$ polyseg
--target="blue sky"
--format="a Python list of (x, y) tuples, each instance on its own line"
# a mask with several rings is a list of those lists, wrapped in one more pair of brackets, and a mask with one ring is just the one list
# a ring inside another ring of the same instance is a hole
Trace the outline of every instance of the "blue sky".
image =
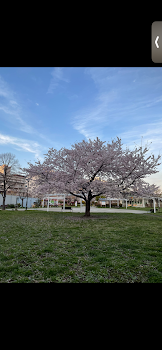
[[(129, 146), (131, 150), (137, 145), (148, 145), (151, 153), (155, 155), (162, 154), (162, 68), (118, 67), (92, 68), (78, 67), (18, 68), (4, 68), (0, 67), (0, 153), (10, 152), (14, 154), (22, 167), (26, 167), (28, 161), (34, 162), (37, 158), (43, 161), (44, 155), (50, 147), (58, 149), (62, 147), (70, 148), (73, 143), (98, 137), (103, 141), (110, 142), (118, 136), (122, 139), (123, 147)], [(158, 168), (160, 172), (147, 178), (150, 184), (154, 183), (162, 188), (162, 164)]]

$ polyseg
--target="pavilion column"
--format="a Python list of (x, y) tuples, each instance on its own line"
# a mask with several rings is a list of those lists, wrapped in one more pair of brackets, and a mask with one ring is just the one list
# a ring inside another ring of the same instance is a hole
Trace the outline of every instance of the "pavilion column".
[(154, 213), (156, 213), (155, 204), (155, 199), (153, 198), (154, 211)]
[(111, 209), (111, 200), (109, 200), (110, 206)]

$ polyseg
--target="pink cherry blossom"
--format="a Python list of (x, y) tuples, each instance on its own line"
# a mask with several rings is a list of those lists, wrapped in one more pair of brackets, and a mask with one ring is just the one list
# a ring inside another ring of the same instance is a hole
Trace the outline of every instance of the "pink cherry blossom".
[(156, 186), (147, 184), (143, 179), (147, 176), (158, 172), (157, 167), (159, 164), (160, 155), (156, 158), (152, 155), (147, 157), (148, 148), (141, 149), (143, 147), (135, 148), (132, 152), (128, 148), (123, 149), (121, 139), (117, 138), (118, 139), (106, 144), (97, 137), (93, 142), (92, 140), (79, 142), (71, 146), (71, 149), (63, 148), (59, 150), (50, 148), (42, 164), (39, 160), (34, 164), (28, 163), (29, 167), (23, 169), (28, 175), (32, 182), (32, 190), (34, 195), (56, 192), (60, 193), (69, 193), (86, 200), (86, 206), (85, 215), (90, 216), (90, 203), (93, 198), (99, 195), (104, 194), (112, 197), (125, 198), (128, 193), (136, 193), (136, 195), (152, 195), (160, 189)]

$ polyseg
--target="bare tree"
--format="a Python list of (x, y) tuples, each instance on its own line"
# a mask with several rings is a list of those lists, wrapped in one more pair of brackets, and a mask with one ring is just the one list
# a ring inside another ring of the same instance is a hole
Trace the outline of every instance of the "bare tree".
[(2, 195), (3, 199), (3, 210), (5, 210), (5, 201), (7, 192), (10, 188), (10, 190), (14, 190), (15, 188), (19, 183), (19, 181), (16, 176), (20, 170), (20, 166), (18, 161), (13, 154), (9, 153), (2, 153), (4, 154), (0, 154), (0, 194)]

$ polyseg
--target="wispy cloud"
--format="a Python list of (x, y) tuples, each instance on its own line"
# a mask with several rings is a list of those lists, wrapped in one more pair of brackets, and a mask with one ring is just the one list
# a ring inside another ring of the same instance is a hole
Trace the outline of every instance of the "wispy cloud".
[[(153, 87), (157, 88), (157, 83), (162, 76), (162, 70), (155, 70), (148, 71), (147, 68), (142, 69), (138, 68), (127, 68), (114, 67), (110, 68), (86, 68), (84, 72), (87, 80), (88, 77), (93, 80), (95, 87), (97, 91), (97, 95), (92, 106), (86, 109), (79, 111), (72, 119), (73, 128), (88, 138), (92, 135), (94, 136), (104, 135), (106, 126), (114, 126), (114, 123), (121, 122), (121, 127), (126, 126), (126, 121), (128, 120), (129, 127), (132, 121), (141, 123), (141, 119), (152, 118), (152, 112), (151, 108), (158, 106), (162, 103), (162, 98), (161, 89), (157, 90), (155, 95)], [(145, 88), (139, 89), (141, 84), (145, 85)], [(151, 86), (150, 90), (147, 86)]]
[[(21, 105), (17, 102), (16, 97), (16, 93), (10, 89), (8, 85), (0, 75), (0, 111), (2, 111), (6, 114), (8, 119), (9, 125), (14, 125), (14, 128), (16, 128), (19, 130), (29, 134), (32, 135), (34, 134), (50, 143), (50, 140), (46, 138), (43, 134), (39, 133), (36, 129), (27, 123), (22, 117), (23, 111)], [(3, 118), (3, 115), (0, 115), (0, 118)], [(40, 104), (36, 103), (37, 107), (38, 106)], [(5, 119), (6, 121), (6, 117), (5, 115)]]
[(8, 85), (0, 75), (0, 96), (8, 99), (9, 100), (14, 100), (15, 93), (9, 89)]
[(0, 110), (1, 110), (5, 113), (11, 115), (17, 116), (18, 114), (15, 110), (7, 106), (0, 104)]
[(161, 139), (162, 131), (162, 122), (158, 121), (158, 122), (151, 123), (147, 123), (135, 126), (130, 129), (132, 130), (128, 130), (117, 135), (121, 138), (122, 142), (132, 149), (133, 149), (135, 145), (140, 146), (141, 146), (141, 142), (143, 146), (148, 145), (150, 152), (157, 156), (158, 154), (162, 154), (162, 137)]
[(20, 108), (20, 107), (15, 98), (16, 93), (10, 89), (8, 85), (0, 75), (0, 110), (1, 110), (5, 113), (11, 115), (17, 116), (19, 114)]
[(14, 148), (20, 151), (24, 151), (32, 153), (35, 155), (35, 158), (39, 158), (41, 160), (45, 159), (42, 156), (42, 155), (46, 149), (46, 147), (43, 147), (38, 143), (32, 140), (27, 140), (10, 136), (6, 135), (0, 134), (0, 144), (3, 145), (12, 145), (13, 147)]
[(57, 86), (58, 86), (61, 81), (68, 83), (71, 81), (69, 79), (64, 77), (63, 74), (63, 69), (59, 67), (55, 67), (57, 68), (54, 68), (52, 72), (51, 71), (52, 78), (50, 82), (50, 83), (47, 93), (53, 93), (53, 89), (54, 91)]
[(17, 126), (19, 130), (29, 133), (33, 133), (34, 131), (34, 129), (24, 121), (20, 115), (22, 113), (22, 109), (20, 105), (16, 100), (15, 95), (16, 97), (16, 93), (11, 90), (6, 82), (0, 76), (0, 97), (3, 97), (3, 101), (1, 98), (0, 101), (0, 110), (2, 110), (5, 114), (14, 116), (16, 118), (10, 118), (8, 119), (10, 123), (15, 125), (15, 121), (17, 122)]
[[(157, 84), (161, 82), (162, 70), (161, 66), (157, 68), (145, 67), (110, 67), (112, 68), (106, 67), (95, 67), (91, 68), (85, 68), (84, 72), (86, 76), (89, 76), (94, 82), (97, 87), (101, 89), (104, 89), (108, 87), (110, 83), (114, 85), (118, 84), (122, 84), (122, 88), (131, 88), (131, 83), (133, 82), (137, 82), (133, 86), (138, 84), (138, 87), (140, 84), (140, 86), (144, 85), (148, 86), (148, 84)], [(129, 82), (129, 87), (128, 85)]]
[(15, 108), (19, 105), (18, 104), (16, 101), (12, 100), (9, 101), (9, 102), (12, 107)]
[(116, 95), (115, 91), (111, 91), (108, 93), (103, 93), (98, 95), (94, 103), (94, 106), (89, 108), (90, 109), (85, 109), (78, 112), (76, 116), (74, 116), (71, 122), (73, 126), (73, 128), (83, 135), (88, 139), (93, 139), (97, 137), (102, 138), (103, 134), (103, 130), (104, 126), (108, 125), (110, 122), (108, 110), (109, 104), (116, 100)]

